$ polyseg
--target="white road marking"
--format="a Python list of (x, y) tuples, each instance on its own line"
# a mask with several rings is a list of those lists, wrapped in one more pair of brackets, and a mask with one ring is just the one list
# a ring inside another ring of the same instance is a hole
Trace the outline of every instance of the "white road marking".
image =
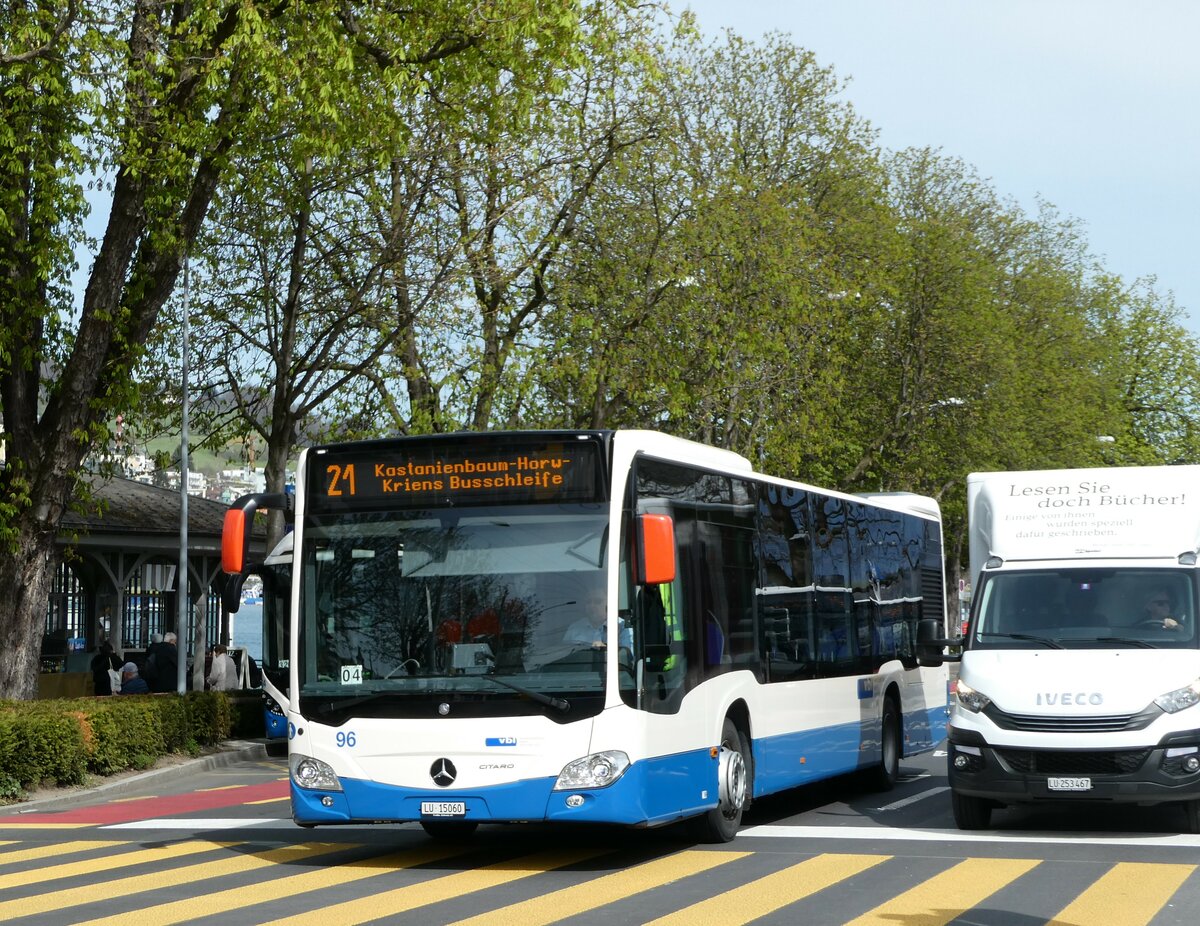
[(943, 793), (950, 790), (948, 786), (942, 786), (926, 790), (917, 794), (880, 807), (874, 808), (875, 811), (889, 811), (896, 810), (911, 805), (928, 797)]
[(1051, 836), (1022, 831), (964, 832), (954, 829), (931, 829), (927, 830), (885, 827), (856, 827), (760, 825), (739, 830), (738, 838), (770, 837), (775, 838), (924, 841), (1014, 843), (1114, 845), (1128, 846), (1200, 848), (1200, 834), (1150, 835), (1139, 836), (1127, 833), (1076, 833), (1064, 836)]
[(196, 830), (232, 829), (259, 826), (284, 824), (293, 825), (293, 821), (287, 818), (277, 819), (247, 818), (158, 818), (103, 826), (97, 828), (106, 830), (119, 829), (156, 829), (160, 830), (173, 829)]

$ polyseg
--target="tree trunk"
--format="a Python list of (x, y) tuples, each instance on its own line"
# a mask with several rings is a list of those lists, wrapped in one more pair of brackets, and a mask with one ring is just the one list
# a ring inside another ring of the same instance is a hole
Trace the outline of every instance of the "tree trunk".
[(27, 700), (36, 697), (42, 640), (51, 579), (60, 559), (54, 544), (54, 532), (34, 529), (28, 523), (33, 517), (26, 513), (20, 526), (15, 550), (0, 557), (0, 588), (15, 590), (15, 595), (0, 600), (0, 674), (0, 697)]

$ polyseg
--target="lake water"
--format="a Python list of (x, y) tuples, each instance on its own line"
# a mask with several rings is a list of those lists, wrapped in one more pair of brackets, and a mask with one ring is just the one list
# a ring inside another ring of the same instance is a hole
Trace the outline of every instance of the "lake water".
[(258, 663), (262, 663), (262, 605), (243, 603), (235, 614), (230, 616), (231, 626), (231, 647), (236, 648), (245, 648)]

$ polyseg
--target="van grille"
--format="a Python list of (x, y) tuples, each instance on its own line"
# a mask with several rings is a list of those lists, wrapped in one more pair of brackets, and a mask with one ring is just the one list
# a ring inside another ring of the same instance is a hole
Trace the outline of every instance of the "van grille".
[(1150, 754), (1150, 750), (1100, 751), (1058, 751), (1036, 750), (996, 749), (997, 755), (1016, 772), (1030, 774), (1069, 775), (1120, 775), (1133, 773), (1139, 769)]
[(1095, 716), (1056, 716), (1013, 714), (1001, 711), (992, 704), (983, 712), (1001, 729), (1031, 732), (1079, 733), (1133, 731), (1144, 729), (1163, 712), (1154, 705), (1138, 714)]

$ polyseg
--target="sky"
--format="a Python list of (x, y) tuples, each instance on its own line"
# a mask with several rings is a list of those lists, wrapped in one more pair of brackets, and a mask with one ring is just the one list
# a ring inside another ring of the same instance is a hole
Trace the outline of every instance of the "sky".
[(929, 146), (969, 163), (1001, 195), (1033, 214), (1039, 197), (1082, 223), (1091, 250), (1106, 269), (1129, 281), (1154, 276), (1159, 293), (1172, 292), (1190, 331), (1200, 336), (1200, 264), (1196, 226), (1200, 217), (1200, 3), (1193, 0), (755, 0), (667, 0), (673, 10), (692, 9), (703, 33), (717, 37), (727, 28), (751, 40), (771, 31), (785, 34), (850, 83), (843, 97), (879, 132), (879, 142), (888, 149)]

